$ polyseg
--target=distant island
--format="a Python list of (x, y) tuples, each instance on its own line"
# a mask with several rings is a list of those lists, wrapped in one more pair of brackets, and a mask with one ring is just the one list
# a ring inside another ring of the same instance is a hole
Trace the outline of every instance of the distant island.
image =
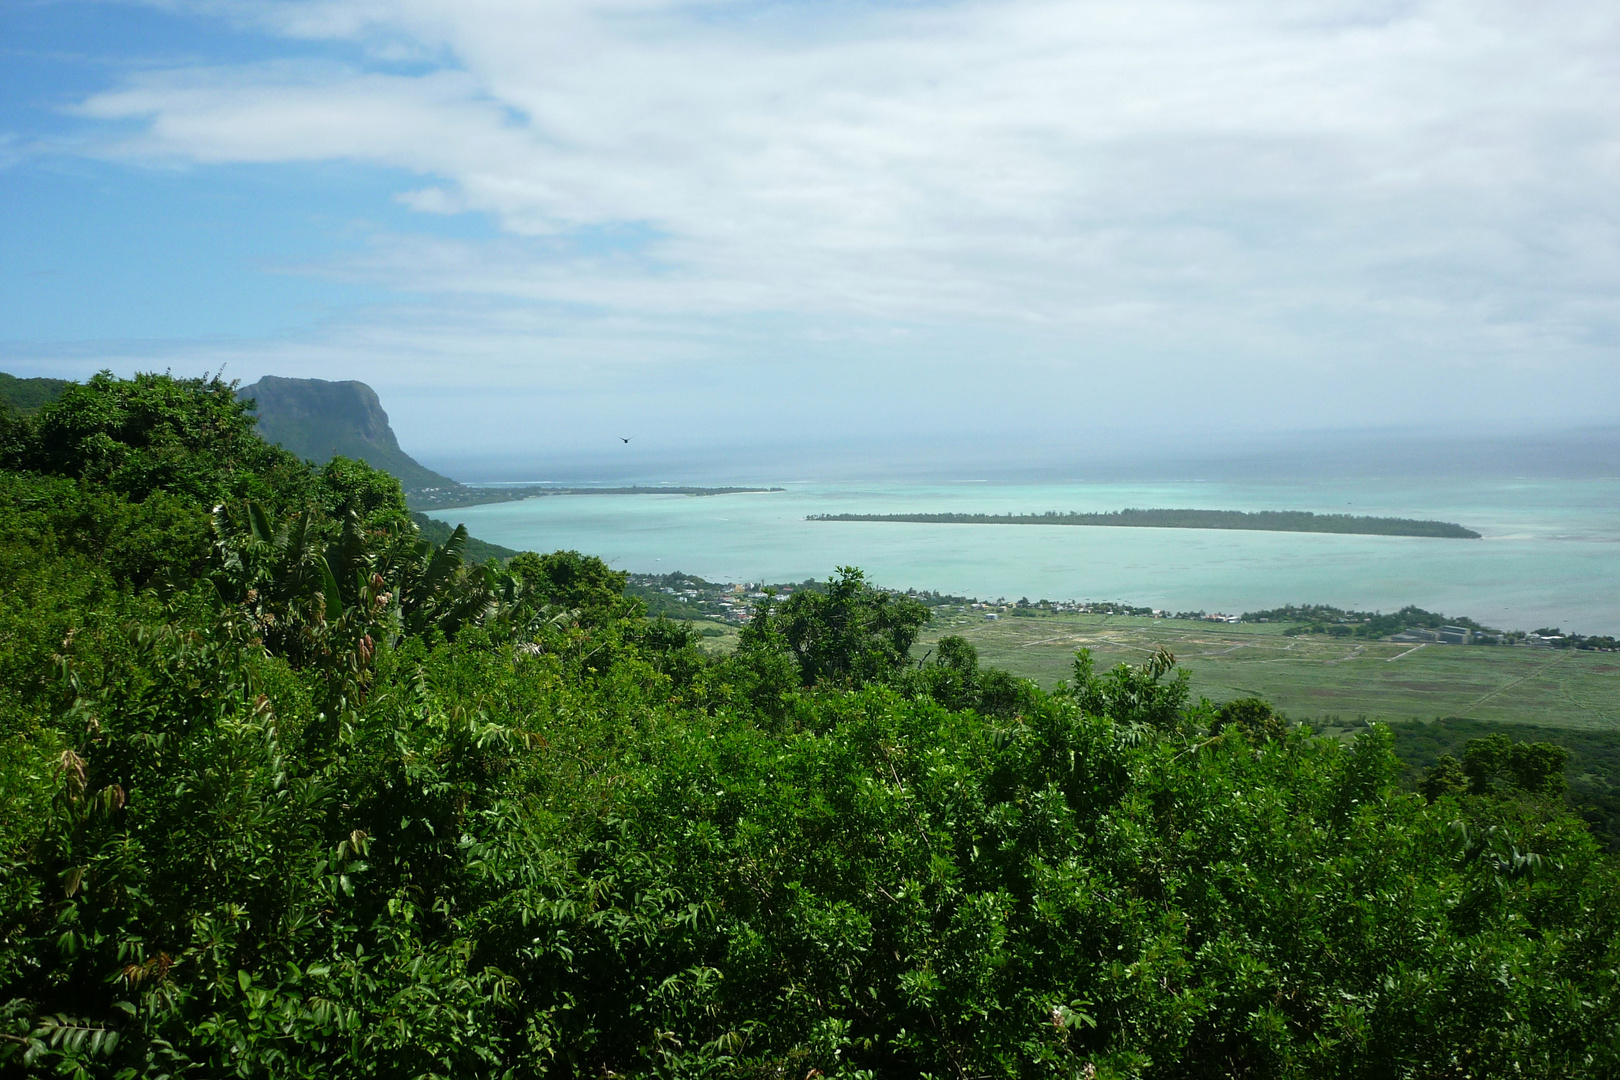
[(831, 514), (811, 515), (805, 520), (851, 522), (896, 522), (938, 524), (1043, 525), (1274, 531), (1467, 539), (1481, 539), (1481, 534), (1460, 525), (1441, 521), (1315, 513), (1307, 511), (1263, 511), (1255, 512), (1185, 509), (1132, 509), (1101, 513), (982, 514), (944, 513), (858, 514)]

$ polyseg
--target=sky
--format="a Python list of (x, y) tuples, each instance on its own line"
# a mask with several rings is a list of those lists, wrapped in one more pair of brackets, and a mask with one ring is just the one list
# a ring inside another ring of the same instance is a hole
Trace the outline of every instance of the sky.
[(1480, 433), (1620, 425), (1620, 5), (1604, 0), (1559, 3), (1300, 0), (666, 2), (662, 0), (12, 0), (0, 8), (0, 371), (77, 378), (101, 368), (360, 379), (378, 389), (406, 448), (427, 461), (591, 459), (628, 434), (649, 454), (762, 453), (773, 447), (904, 446), (913, 457), (954, 438), (1028, 447), (1131, 444), (1320, 430), (1423, 430)]

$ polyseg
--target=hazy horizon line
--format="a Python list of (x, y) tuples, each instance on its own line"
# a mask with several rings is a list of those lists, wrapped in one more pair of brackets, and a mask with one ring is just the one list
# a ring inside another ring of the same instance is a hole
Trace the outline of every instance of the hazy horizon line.
[(1620, 423), (1470, 434), (1394, 426), (1212, 435), (1200, 442), (1178, 439), (1120, 445), (1132, 435), (1099, 432), (1092, 441), (1029, 437), (1017, 442), (1000, 435), (881, 440), (830, 439), (813, 442), (643, 445), (567, 452), (425, 453), (418, 457), (425, 465), (469, 485), (629, 483), (658, 484), (737, 484), (932, 480), (945, 483), (1100, 482), (1115, 480), (1294, 479), (1316, 476), (1407, 479), (1449, 476), (1510, 479), (1620, 479), (1620, 427)]

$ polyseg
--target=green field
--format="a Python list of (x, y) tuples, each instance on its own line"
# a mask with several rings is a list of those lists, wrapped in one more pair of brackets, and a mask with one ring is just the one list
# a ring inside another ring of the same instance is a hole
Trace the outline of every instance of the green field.
[[(975, 644), (982, 663), (1033, 679), (1048, 689), (1069, 676), (1076, 649), (1091, 648), (1099, 667), (1140, 662), (1162, 644), (1192, 673), (1193, 693), (1218, 701), (1250, 696), (1262, 697), (1295, 719), (1317, 721), (1320, 727), (1358, 726), (1357, 719), (1396, 721), (1465, 717), (1488, 722), (1620, 732), (1620, 653), (1518, 647), (1355, 642), (1315, 635), (1284, 636), (1286, 625), (1222, 624), (1200, 621), (1078, 614), (1047, 614), (987, 621), (982, 614), (936, 610), (934, 622), (921, 635), (912, 655), (920, 660), (943, 634), (958, 634)], [(727, 653), (736, 645), (737, 626), (701, 618), (696, 624), (710, 629), (704, 648)]]
[(1047, 689), (1068, 675), (1075, 649), (1091, 648), (1100, 667), (1122, 662), (1137, 663), (1162, 644), (1193, 674), (1193, 691), (1217, 701), (1247, 696), (1263, 697), (1296, 719), (1366, 718), (1389, 721), (1454, 716), (1497, 722), (1589, 729), (1620, 728), (1620, 653), (1497, 646), (1411, 645), (1363, 642), (1308, 635), (1287, 637), (1282, 624), (1236, 624), (1099, 615), (1056, 614), (986, 620), (982, 613), (939, 612), (915, 651), (919, 655), (943, 634), (960, 634), (975, 645), (983, 662), (1035, 680)]

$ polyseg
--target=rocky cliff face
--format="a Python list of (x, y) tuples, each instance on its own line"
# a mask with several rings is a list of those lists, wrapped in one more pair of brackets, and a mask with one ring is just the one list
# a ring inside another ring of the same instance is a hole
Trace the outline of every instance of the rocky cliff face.
[(256, 400), (259, 430), (263, 437), (320, 464), (338, 455), (360, 459), (395, 476), (408, 492), (461, 487), (458, 483), (419, 464), (401, 449), (376, 392), (361, 381), (333, 381), (265, 376), (256, 383), (237, 389), (238, 397)]

